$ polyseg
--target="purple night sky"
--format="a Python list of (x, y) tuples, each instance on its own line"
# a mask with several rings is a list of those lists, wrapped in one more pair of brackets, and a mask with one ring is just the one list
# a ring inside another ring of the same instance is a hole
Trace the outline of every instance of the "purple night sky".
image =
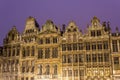
[(97, 16), (100, 20), (101, 22), (106, 21), (110, 21), (110, 24), (112, 28), (112, 31), (115, 31), (115, 27), (118, 26), (120, 29), (120, 0), (0, 0), (0, 45), (2, 45), (2, 43), (3, 39), (8, 32), (12, 27), (14, 25), (16, 26), (19, 32), (21, 32), (24, 30), (26, 18), (29, 16), (31, 16), (35, 17), (38, 22), (40, 25), (40, 26), (44, 24), (45, 23), (47, 19), (49, 19), (53, 20), (56, 25), (68, 24), (68, 22), (72, 20), (76, 22), (76, 23), (79, 27), (79, 28), (83, 30), (86, 29), (86, 25), (89, 24), (90, 24), (90, 20), (91, 20), (93, 16)]

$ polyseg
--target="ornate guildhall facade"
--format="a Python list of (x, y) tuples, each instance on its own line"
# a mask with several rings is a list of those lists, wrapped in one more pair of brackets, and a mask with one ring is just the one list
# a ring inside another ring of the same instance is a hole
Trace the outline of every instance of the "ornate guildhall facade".
[(68, 26), (63, 25), (63, 29), (62, 30), (54, 24), (51, 20), (47, 20), (45, 24), (40, 29), (38, 24), (34, 17), (28, 17), (26, 21), (25, 29), (24, 29), (23, 33), (20, 34), (17, 30), (15, 26), (10, 30), (6, 36), (3, 41), (3, 45), (0, 49), (0, 80), (120, 80), (120, 34), (117, 27), (115, 33), (111, 33), (111, 31), (109, 23), (105, 23), (101, 24), (99, 19), (97, 17), (93, 17), (93, 18), (90, 25), (88, 25), (86, 32), (83, 34), (81, 30), (78, 29), (78, 27), (74, 21), (69, 22)]

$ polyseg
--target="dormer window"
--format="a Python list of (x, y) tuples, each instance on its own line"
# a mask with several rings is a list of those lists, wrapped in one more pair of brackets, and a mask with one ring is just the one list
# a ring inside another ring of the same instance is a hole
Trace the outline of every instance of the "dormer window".
[(77, 31), (75, 27), (73, 30), (75, 33)]
[(97, 30), (97, 36), (101, 36), (101, 31), (99, 30)]
[(70, 28), (69, 30), (68, 28), (68, 32), (71, 32)]

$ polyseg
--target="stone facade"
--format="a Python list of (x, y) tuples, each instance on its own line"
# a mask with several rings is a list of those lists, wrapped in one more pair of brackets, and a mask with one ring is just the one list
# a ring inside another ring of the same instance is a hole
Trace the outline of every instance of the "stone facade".
[(40, 28), (39, 27), (39, 23), (38, 25), (37, 21), (31, 16), (27, 18), (25, 27), (24, 32), (20, 34), (17, 30), (15, 26), (10, 30), (3, 41), (3, 45), (0, 49), (1, 54), (0, 57), (0, 80), (119, 80), (120, 78), (120, 34), (117, 27), (116, 29), (116, 33), (112, 33), (110, 27), (109, 23), (104, 22), (102, 25), (97, 17), (93, 17), (91, 21), (91, 23), (87, 28), (84, 35), (82, 31), (78, 29), (78, 27), (74, 21), (68, 22), (70, 23), (66, 26), (64, 25), (62, 30), (54, 24), (52, 20), (47, 20), (45, 24)]

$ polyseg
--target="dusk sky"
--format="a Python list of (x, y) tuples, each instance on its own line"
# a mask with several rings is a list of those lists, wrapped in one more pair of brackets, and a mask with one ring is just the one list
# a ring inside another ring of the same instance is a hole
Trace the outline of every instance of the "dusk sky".
[(41, 26), (45, 23), (47, 19), (51, 19), (56, 25), (68, 24), (68, 22), (72, 20), (76, 22), (76, 23), (79, 27), (81, 29), (84, 31), (85, 28), (86, 30), (86, 25), (89, 24), (90, 24), (90, 20), (91, 20), (93, 16), (97, 16), (100, 20), (102, 24), (103, 21), (109, 21), (113, 32), (114, 30), (115, 32), (115, 28), (117, 25), (120, 29), (120, 0), (0, 0), (0, 45), (2, 45), (3, 39), (11, 28), (15, 25), (20, 33), (24, 30), (26, 18), (29, 16), (31, 16), (35, 17), (40, 26)]

